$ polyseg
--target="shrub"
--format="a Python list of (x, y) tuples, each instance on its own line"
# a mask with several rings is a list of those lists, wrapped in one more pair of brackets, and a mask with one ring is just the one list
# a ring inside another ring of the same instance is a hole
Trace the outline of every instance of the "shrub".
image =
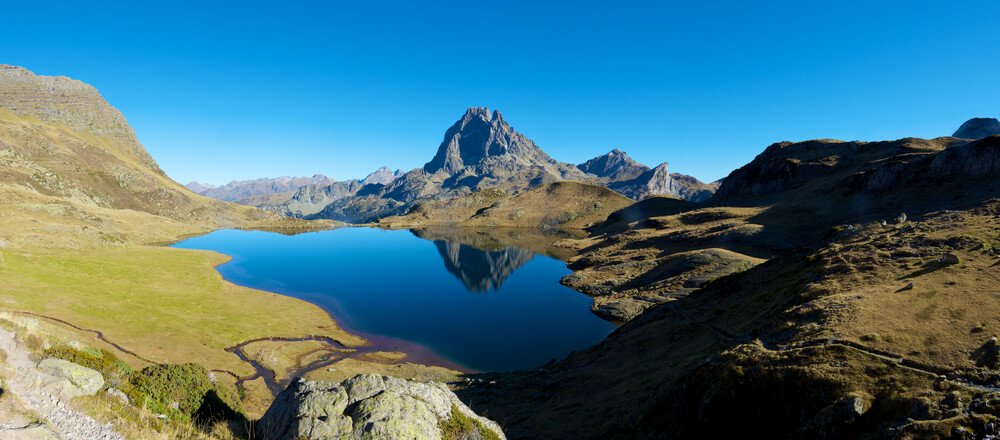
[(459, 411), (457, 407), (453, 405), (450, 419), (439, 423), (439, 427), (442, 432), (442, 438), (446, 440), (482, 439), (489, 440), (499, 440), (499, 437), (491, 430), (483, 426), (479, 421), (466, 416)]
[[(210, 418), (220, 417), (233, 418), (240, 399), (233, 390), (212, 382), (206, 369), (198, 364), (163, 364), (149, 366), (138, 372), (108, 350), (77, 349), (69, 346), (57, 346), (44, 351), (44, 356), (62, 359), (98, 371), (105, 377), (108, 387), (118, 388), (128, 396), (133, 405), (146, 408), (160, 414), (165, 414), (175, 420), (189, 422), (200, 413)], [(171, 402), (177, 402), (177, 409), (171, 408)]]
[[(216, 400), (233, 408), (238, 407), (238, 397), (235, 392), (210, 380), (208, 372), (203, 366), (191, 363), (185, 364), (164, 364), (147, 367), (133, 375), (125, 392), (136, 405), (143, 405), (152, 411), (189, 422), (206, 401), (206, 396), (212, 397), (210, 404), (217, 404)], [(169, 407), (174, 401), (177, 405), (176, 409)]]
[(65, 360), (100, 372), (104, 377), (110, 387), (120, 387), (129, 380), (130, 376), (134, 373), (134, 369), (111, 352), (104, 349), (88, 349), (84, 351), (68, 346), (57, 346), (43, 351), (44, 356)]

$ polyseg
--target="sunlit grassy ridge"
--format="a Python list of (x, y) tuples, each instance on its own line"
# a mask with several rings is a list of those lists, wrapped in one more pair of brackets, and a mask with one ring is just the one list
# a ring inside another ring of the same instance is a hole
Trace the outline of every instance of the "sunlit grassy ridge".
[(278, 336), (291, 337), (323, 335), (350, 345), (362, 344), (363, 340), (342, 331), (324, 311), (306, 302), (234, 285), (223, 280), (213, 267), (226, 261), (228, 257), (212, 252), (144, 247), (70, 251), (37, 249), (27, 252), (4, 251), (0, 268), (0, 277), (6, 282), (3, 290), (7, 308), (32, 311), (71, 322), (79, 326), (101, 330), (107, 338), (151, 360), (162, 362), (181, 362), (197, 360), (214, 369), (224, 369), (244, 374), (251, 373), (247, 365), (222, 349), (250, 339)]

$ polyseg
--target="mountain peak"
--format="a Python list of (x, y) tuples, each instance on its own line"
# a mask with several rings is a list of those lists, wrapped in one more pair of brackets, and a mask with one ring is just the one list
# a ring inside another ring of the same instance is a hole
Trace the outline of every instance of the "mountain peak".
[(361, 180), (361, 185), (376, 184), (380, 184), (384, 185), (391, 182), (402, 175), (402, 174), (399, 170), (393, 171), (387, 166), (382, 166)]
[(490, 109), (487, 107), (469, 107), (462, 119), (465, 120), (472, 120), (477, 119), (486, 122), (490, 122), (492, 119), (490, 113)]
[(995, 118), (972, 118), (961, 125), (961, 126), (952, 136), (966, 139), (980, 139), (991, 136), (1000, 134), (1000, 121)]
[(441, 171), (452, 174), (464, 168), (481, 164), (490, 159), (494, 159), (526, 166), (536, 165), (547, 166), (556, 162), (539, 149), (536, 144), (511, 128), (497, 110), (491, 114), (488, 107), (470, 107), (461, 119), (446, 131), (445, 137), (433, 159), (424, 166), (424, 170), (429, 173)]
[(616, 148), (607, 153), (591, 159), (584, 163), (576, 166), (583, 172), (593, 174), (601, 178), (607, 177), (613, 180), (625, 180), (633, 178), (648, 170), (648, 168), (640, 164), (628, 156), (626, 153)]

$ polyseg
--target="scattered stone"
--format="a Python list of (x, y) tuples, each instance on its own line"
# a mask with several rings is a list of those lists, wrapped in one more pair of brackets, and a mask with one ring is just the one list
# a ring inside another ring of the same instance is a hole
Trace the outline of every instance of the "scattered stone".
[(939, 261), (940, 263), (948, 265), (952, 265), (962, 263), (959, 257), (953, 254), (949, 253), (945, 253)]
[(622, 299), (620, 300), (606, 303), (599, 305), (594, 309), (594, 313), (603, 318), (617, 322), (627, 322), (642, 313), (654, 304), (646, 301), (631, 299)]
[(880, 220), (879, 224), (882, 226), (887, 226), (887, 222), (884, 220)]
[(902, 291), (911, 290), (914, 288), (914, 284), (912, 282), (910, 283), (909, 283), (900, 290)]
[(127, 405), (130, 404), (130, 400), (127, 395), (123, 392), (115, 388), (108, 388), (106, 392), (108, 396), (116, 399)]
[(895, 220), (895, 223), (898, 224), (902, 224), (906, 222), (907, 220), (907, 216), (905, 213), (901, 213)]
[[(439, 425), (452, 419), (454, 412), (475, 422), (477, 429), (491, 431), (501, 439), (505, 439), (499, 425), (476, 414), (457, 398), (445, 385), (438, 383), (421, 383), (365, 373), (339, 383), (311, 381), (298, 378), (279, 394), (257, 425), (258, 437), (272, 439), (319, 438), (353, 438), (357, 439), (402, 438), (439, 439), (443, 436)], [(467, 438), (483, 438), (482, 431), (468, 434)]]

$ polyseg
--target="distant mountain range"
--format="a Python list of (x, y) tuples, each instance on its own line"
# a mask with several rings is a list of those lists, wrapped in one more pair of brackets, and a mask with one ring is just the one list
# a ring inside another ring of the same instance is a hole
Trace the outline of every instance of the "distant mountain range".
[(387, 184), (403, 174), (400, 170), (393, 171), (383, 166), (362, 179), (350, 180), (339, 182), (322, 174), (317, 174), (311, 177), (295, 177), (283, 176), (275, 178), (260, 178), (252, 180), (233, 181), (221, 186), (217, 186), (192, 181), (185, 186), (202, 196), (254, 206), (266, 203), (281, 203), (290, 199), (294, 192), (302, 187), (310, 185), (318, 187), (324, 187), (340, 183), (349, 187), (354, 183), (360, 183), (359, 187), (369, 184)]
[[(326, 182), (309, 183), (285, 192), (277, 191), (281, 186), (270, 181), (232, 182), (226, 191), (239, 196), (229, 196), (230, 200), (289, 216), (308, 218), (325, 218), (351, 222), (369, 222), (381, 217), (403, 214), (419, 201), (449, 199), (491, 187), (516, 194), (549, 183), (566, 180), (588, 182), (605, 186), (634, 199), (641, 199), (653, 195), (669, 195), (697, 202), (707, 200), (718, 186), (718, 182), (705, 184), (690, 176), (668, 173), (667, 164), (663, 163), (652, 169), (636, 162), (625, 153), (617, 149), (578, 165), (559, 162), (549, 156), (531, 140), (511, 127), (499, 112), (483, 107), (472, 107), (447, 131), (433, 158), (422, 167), (403, 174), (398, 171), (393, 173), (384, 167), (360, 181)], [(216, 190), (193, 182), (189, 187), (203, 195), (220, 198)]]

